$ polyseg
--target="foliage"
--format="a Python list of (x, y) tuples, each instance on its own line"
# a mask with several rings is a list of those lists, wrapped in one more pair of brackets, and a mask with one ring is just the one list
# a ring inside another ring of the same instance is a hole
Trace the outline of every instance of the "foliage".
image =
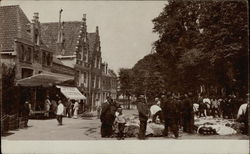
[(15, 65), (7, 65), (3, 63), (2, 66), (2, 94), (3, 110), (2, 108), (3, 113), (10, 113), (11, 111), (14, 112), (19, 112), (14, 109), (11, 108), (15, 108), (14, 104), (16, 103), (17, 99), (16, 97), (19, 97), (14, 93), (16, 92), (16, 88), (14, 87), (15, 73), (15, 69), (16, 69)]
[(168, 90), (175, 91), (197, 90), (200, 85), (205, 85), (207, 88), (212, 86), (226, 89), (228, 93), (235, 91), (239, 91), (243, 86), (247, 84), (248, 79), (247, 75), (248, 65), (247, 59), (248, 55), (248, 48), (247, 5), (246, 1), (186, 1), (180, 0), (176, 1), (172, 0), (165, 7), (158, 17), (153, 19), (154, 27), (154, 32), (159, 33), (159, 39), (154, 43), (154, 47), (161, 57), (165, 58), (167, 60), (161, 65), (166, 65), (168, 69), (164, 70), (163, 74), (168, 74), (167, 86)]
[(122, 94), (129, 97), (130, 95), (131, 97), (132, 89), (132, 81), (133, 79), (132, 70), (127, 68), (121, 68), (119, 71), (119, 79), (121, 87), (120, 88)]
[(248, 74), (248, 46), (247, 1), (218, 1), (170, 0), (158, 17), (154, 18), (152, 21), (154, 25), (153, 31), (159, 35), (159, 39), (153, 43), (153, 47), (157, 53), (147, 55), (136, 63), (132, 69), (127, 70), (127, 75), (122, 74), (126, 71), (120, 72), (120, 79), (122, 87), (124, 93), (135, 94), (135, 95), (146, 94), (148, 98), (152, 99), (163, 93), (168, 91), (179, 92), (199, 92), (200, 87), (205, 87), (205, 92), (207, 93), (224, 91), (228, 94), (233, 93), (245, 94), (247, 92)]

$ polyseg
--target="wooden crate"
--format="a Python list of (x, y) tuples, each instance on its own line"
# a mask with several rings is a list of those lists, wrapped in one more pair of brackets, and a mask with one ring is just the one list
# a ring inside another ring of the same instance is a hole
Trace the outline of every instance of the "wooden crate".
[(25, 127), (25, 119), (23, 117), (19, 117), (19, 129), (21, 129)]
[(18, 127), (19, 123), (18, 125), (19, 122), (18, 117), (17, 115), (10, 115), (9, 117), (9, 121), (8, 126), (9, 124), (9, 130), (13, 130), (18, 129), (19, 125)]
[(4, 133), (8, 131), (9, 129), (9, 124), (8, 126), (9, 122), (9, 118), (7, 115), (1, 118), (1, 133)]

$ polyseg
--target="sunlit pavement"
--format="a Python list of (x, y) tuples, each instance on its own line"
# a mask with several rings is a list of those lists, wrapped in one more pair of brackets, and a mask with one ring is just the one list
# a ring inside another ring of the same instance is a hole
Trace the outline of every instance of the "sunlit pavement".
[[(100, 124), (101, 126), (100, 120), (95, 117), (86, 119), (81, 118), (75, 119), (65, 117), (63, 120), (63, 125), (59, 126), (56, 119), (41, 120), (29, 120), (29, 127), (25, 129), (21, 129), (13, 131), (10, 131), (2, 136), (2, 140), (100, 140), (104, 140), (100, 135)], [(222, 136), (216, 135), (204, 136), (196, 134), (191, 135), (185, 133), (178, 139), (248, 139), (248, 136), (242, 135), (236, 135)], [(124, 113), (126, 115), (132, 115), (137, 113), (136, 110), (125, 110)], [(148, 140), (171, 139), (173, 138), (153, 137), (149, 137)], [(105, 138), (105, 140), (115, 140), (115, 138)], [(124, 140), (132, 140), (137, 138), (127, 138)]]

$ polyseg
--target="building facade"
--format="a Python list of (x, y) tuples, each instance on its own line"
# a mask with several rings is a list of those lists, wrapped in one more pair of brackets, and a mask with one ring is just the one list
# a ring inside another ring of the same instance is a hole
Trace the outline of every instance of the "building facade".
[[(14, 108), (18, 109), (21, 104), (28, 100), (31, 102), (33, 110), (37, 110), (37, 102), (42, 103), (44, 99), (48, 93), (48, 89), (34, 85), (31, 81), (26, 83), (25, 87), (21, 87), (17, 84), (20, 80), (30, 78), (34, 76), (43, 74), (44, 75), (66, 75), (74, 78), (75, 74), (76, 74), (74, 69), (63, 64), (53, 60), (53, 52), (43, 41), (41, 35), (41, 26), (39, 20), (39, 14), (35, 12), (31, 23), (20, 7), (16, 5), (17, 6), (0, 6), (0, 19), (1, 23), (0, 28), (0, 40), (1, 52), (0, 50), (1, 58), (1, 65), (3, 65), (7, 68), (13, 68), (15, 73), (14, 74), (14, 89), (17, 89), (18, 94), (14, 94), (16, 90), (12, 90), (14, 98), (5, 98), (9, 101), (11, 99), (17, 99), (12, 101), (16, 104), (13, 104)], [(41, 83), (46, 81), (46, 79), (40, 79)], [(10, 102), (3, 102), (8, 103)]]
[(81, 92), (87, 97), (87, 103), (89, 110), (95, 110), (97, 105), (101, 104), (97, 104), (105, 101), (107, 95), (110, 95), (112, 89), (113, 98), (115, 98), (116, 89), (115, 87), (116, 75), (112, 74), (109, 78), (115, 78), (108, 84), (114, 83), (113, 86), (109, 85), (110, 88), (103, 88), (103, 81), (107, 79), (107, 73), (103, 73), (105, 68), (101, 66), (103, 65), (102, 59), (101, 44), (98, 25), (95, 30), (97, 31), (89, 33), (87, 30), (86, 19), (86, 14), (83, 14), (82, 21), (70, 21), (59, 23), (61, 22), (46, 23), (42, 23), (41, 27), (42, 29), (42, 37), (44, 41), (48, 46), (56, 51), (54, 54), (57, 59), (66, 65), (75, 69), (76, 71), (75, 81), (76, 85)]

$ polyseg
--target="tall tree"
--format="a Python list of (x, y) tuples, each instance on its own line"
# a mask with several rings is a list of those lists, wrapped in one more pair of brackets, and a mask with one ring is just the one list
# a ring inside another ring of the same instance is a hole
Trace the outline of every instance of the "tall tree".
[(120, 90), (123, 96), (126, 96), (128, 100), (127, 99), (128, 103), (127, 101), (128, 105), (128, 110), (130, 107), (130, 98), (132, 95), (132, 90), (133, 84), (132, 86), (133, 77), (132, 70), (128, 68), (121, 68), (119, 71), (119, 76), (120, 86)]
[(153, 19), (154, 27), (154, 32), (159, 33), (159, 39), (153, 44), (156, 51), (164, 60), (162, 65), (165, 65), (166, 70), (164, 70), (163, 74), (167, 74), (166, 85), (171, 90), (185, 91), (191, 89), (195, 90), (201, 85), (205, 85), (208, 89), (212, 86), (226, 89), (230, 93), (233, 91), (241, 89), (247, 83), (248, 79), (247, 75), (248, 69), (247, 57), (248, 57), (248, 40), (247, 9), (247, 5), (246, 1), (195, 1), (191, 0), (187, 1), (181, 0), (170, 0), (158, 17)]

